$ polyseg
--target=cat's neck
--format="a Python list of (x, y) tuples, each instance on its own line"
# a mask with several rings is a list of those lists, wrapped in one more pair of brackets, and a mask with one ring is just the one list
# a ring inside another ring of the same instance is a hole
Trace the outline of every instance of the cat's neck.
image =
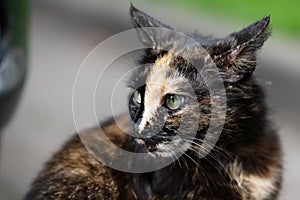
[(188, 192), (189, 190), (194, 192), (195, 190), (194, 185), (201, 185), (202, 187), (201, 191), (212, 191), (211, 186), (215, 185), (220, 183), (221, 185), (228, 180), (229, 177), (226, 176), (226, 170), (225, 166), (232, 161), (228, 156), (219, 156), (213, 153), (208, 155), (204, 158), (200, 158), (193, 154), (188, 153), (182, 156), (176, 161), (170, 165), (162, 169), (152, 172), (147, 173), (147, 175), (143, 174), (132, 174), (134, 188), (140, 198), (138, 199), (143, 199), (143, 195), (146, 199), (147, 195), (152, 193), (160, 195), (168, 194), (172, 196), (172, 194), (175, 196), (182, 191)]

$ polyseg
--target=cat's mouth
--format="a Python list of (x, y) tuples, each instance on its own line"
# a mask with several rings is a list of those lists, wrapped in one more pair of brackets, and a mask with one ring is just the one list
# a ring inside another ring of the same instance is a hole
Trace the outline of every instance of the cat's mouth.
[(149, 152), (154, 152), (158, 150), (157, 147), (158, 142), (153, 139), (154, 138), (148, 137), (146, 138), (138, 138), (136, 139), (138, 143), (142, 146), (143, 149)]
[(167, 143), (171, 141), (171, 139), (165, 139), (164, 137), (164, 139), (157, 137), (144, 137), (146, 138), (141, 138), (137, 139), (138, 143), (142, 145), (144, 149), (145, 150), (151, 153), (155, 152), (160, 151), (159, 147), (157, 146), (161, 146), (161, 144)]
[(150, 152), (154, 152), (158, 150), (156, 146), (155, 144), (155, 146), (151, 145), (145, 145), (147, 146), (147, 150)]
[(139, 138), (135, 138), (137, 143), (138, 143), (137, 148), (138, 147), (136, 150), (141, 153), (147, 153), (151, 156), (156, 157), (172, 158), (174, 160), (178, 159), (181, 155), (185, 153), (190, 147), (191, 143), (181, 139), (180, 137), (172, 136), (173, 137), (157, 136), (157, 135), (153, 137)]

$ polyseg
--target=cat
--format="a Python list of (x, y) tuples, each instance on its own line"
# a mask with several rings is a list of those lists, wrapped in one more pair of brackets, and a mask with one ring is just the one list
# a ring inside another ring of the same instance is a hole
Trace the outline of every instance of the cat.
[[(170, 151), (177, 150), (170, 144), (177, 139), (181, 145), (187, 145), (188, 149), (171, 164), (158, 170), (142, 173), (129, 173), (116, 170), (107, 166), (98, 160), (86, 149), (77, 134), (72, 138), (53, 157), (45, 166), (33, 183), (25, 198), (26, 200), (39, 199), (137, 199), (141, 200), (156, 199), (200, 199), (204, 200), (231, 199), (247, 199), (266, 200), (277, 199), (280, 191), (282, 179), (282, 156), (280, 140), (276, 130), (268, 118), (268, 110), (266, 105), (264, 92), (257, 82), (253, 74), (256, 67), (257, 52), (268, 38), (270, 34), (270, 16), (266, 17), (239, 31), (231, 34), (226, 37), (214, 39), (195, 34), (190, 35), (207, 54), (203, 54), (196, 51), (197, 45), (190, 49), (188, 43), (182, 50), (179, 43), (186, 40), (179, 41), (171, 35), (166, 35), (144, 27), (154, 27), (175, 30), (141, 11), (131, 5), (130, 10), (131, 18), (140, 39), (148, 47), (140, 60), (140, 64), (148, 64), (136, 71), (129, 82), (132, 92), (129, 96), (128, 105), (130, 116), (120, 116), (117, 120), (133, 132), (135, 136), (125, 135), (113, 118), (101, 124), (107, 137), (120, 147), (136, 152), (145, 152), (154, 157), (168, 158), (173, 155)], [(193, 65), (176, 52), (191, 58), (198, 65), (205, 63), (209, 57), (215, 64), (218, 74), (221, 78), (226, 96), (226, 114), (220, 135), (215, 145), (205, 142), (205, 136), (212, 120), (212, 107), (217, 105), (214, 100), (219, 93), (210, 92), (204, 77)], [(95, 149), (100, 140), (97, 127), (84, 132), (95, 144)], [(191, 117), (184, 120), (187, 125), (183, 131), (178, 132), (182, 115), (187, 113)], [(195, 123), (198, 127), (194, 139), (184, 136)], [(190, 102), (198, 108), (200, 113), (200, 119), (194, 118), (192, 108), (187, 106)], [(195, 93), (191, 98), (184, 90), (187, 82)], [(207, 155), (199, 156), (205, 148), (212, 147)], [(161, 48), (162, 44), (169, 47), (168, 51)]]

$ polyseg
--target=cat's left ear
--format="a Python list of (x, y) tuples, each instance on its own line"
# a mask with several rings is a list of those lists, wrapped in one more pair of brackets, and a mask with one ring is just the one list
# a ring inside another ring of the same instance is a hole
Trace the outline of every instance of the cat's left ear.
[[(151, 47), (156, 48), (161, 41), (164, 36), (161, 34), (164, 32), (159, 29), (156, 31), (155, 27), (156, 28), (164, 28), (171, 29), (171, 27), (160, 22), (152, 17), (141, 11), (136, 8), (131, 4), (130, 7), (130, 14), (133, 24), (137, 30), (139, 36), (141, 41), (142, 42), (148, 46), (150, 45)], [(148, 27), (153, 27), (151, 28), (146, 28)]]
[(269, 21), (270, 23), (270, 17), (268, 16), (257, 22), (241, 30), (241, 31), (230, 34), (229, 36), (216, 42), (209, 50), (210, 54), (217, 66), (224, 81), (229, 82), (236, 82), (246, 77), (251, 76), (256, 67), (256, 56), (257, 50), (261, 48), (264, 43), (268, 38), (270, 34)]

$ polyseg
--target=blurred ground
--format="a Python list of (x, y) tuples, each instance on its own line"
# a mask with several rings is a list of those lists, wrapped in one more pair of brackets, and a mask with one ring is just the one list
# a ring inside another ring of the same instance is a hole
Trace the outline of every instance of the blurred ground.
[[(112, 11), (114, 5), (95, 7), (91, 4), (87, 13), (79, 16), (84, 6), (79, 4), (77, 0), (73, 1), (73, 6), (68, 7), (67, 0), (59, 4), (50, 4), (43, 0), (33, 1), (32, 8), (30, 35), (30, 50), (29, 77), (24, 91), (24, 95), (14, 119), (3, 133), (0, 166), (0, 199), (21, 199), (44, 162), (64, 143), (67, 138), (75, 132), (72, 114), (71, 102), (72, 86), (77, 70), (85, 57), (95, 45), (113, 34), (130, 27), (127, 15), (129, 5), (127, 1), (120, 3), (116, 9)], [(297, 199), (300, 193), (298, 189), (300, 180), (300, 161), (298, 157), (300, 136), (298, 132), (300, 128), (299, 118), (300, 110), (298, 103), (300, 99), (299, 89), (300, 71), (297, 67), (299, 62), (299, 49), (297, 45), (288, 43), (280, 39), (271, 39), (262, 52), (260, 62), (263, 67), (259, 68), (257, 73), (262, 84), (264, 84), (269, 94), (269, 100), (272, 107), (272, 117), (279, 127), (285, 152), (286, 168), (283, 192), (280, 199), (284, 200)], [(185, 12), (175, 15), (177, 11), (170, 10), (169, 15), (164, 14), (165, 7), (158, 8), (138, 6), (162, 20), (180, 28), (192, 31), (197, 27), (204, 27), (200, 32), (222, 35), (243, 26), (231, 24), (220, 23), (215, 19), (199, 14), (199, 23), (192, 12), (190, 19)], [(178, 20), (170, 16), (179, 16), (184, 16)], [(108, 108), (103, 108), (104, 115)]]

